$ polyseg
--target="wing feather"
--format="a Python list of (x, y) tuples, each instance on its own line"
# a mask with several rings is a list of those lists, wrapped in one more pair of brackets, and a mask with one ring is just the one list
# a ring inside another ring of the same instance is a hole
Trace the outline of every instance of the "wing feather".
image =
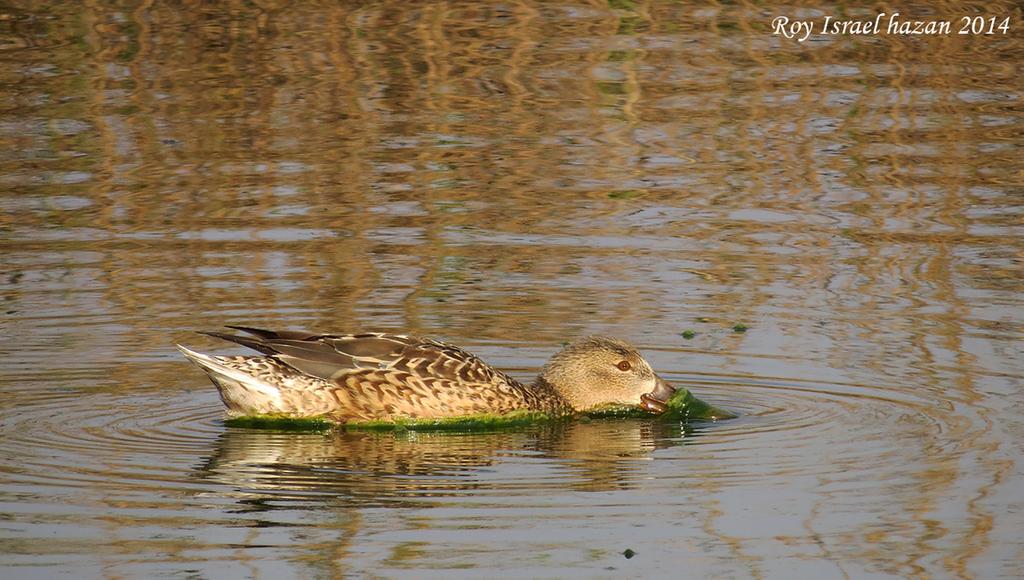
[(317, 334), (299, 331), (277, 331), (238, 326), (228, 326), (250, 335), (244, 336), (215, 332), (205, 334), (237, 343), (270, 356), (302, 373), (338, 382), (346, 374), (362, 369), (396, 370), (406, 372), (426, 379), (431, 378), (462, 383), (507, 383), (508, 377), (461, 348), (432, 339), (380, 333), (367, 333), (343, 335)]

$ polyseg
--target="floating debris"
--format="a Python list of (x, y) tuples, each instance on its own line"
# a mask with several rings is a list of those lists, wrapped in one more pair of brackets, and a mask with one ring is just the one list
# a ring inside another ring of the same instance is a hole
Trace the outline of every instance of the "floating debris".
[(613, 191), (608, 194), (608, 197), (612, 199), (630, 199), (641, 196), (643, 192), (635, 190), (619, 190), (617, 191)]

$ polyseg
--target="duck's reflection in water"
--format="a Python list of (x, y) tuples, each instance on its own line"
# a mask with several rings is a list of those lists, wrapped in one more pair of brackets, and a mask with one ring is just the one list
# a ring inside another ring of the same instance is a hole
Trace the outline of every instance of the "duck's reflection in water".
[(430, 499), (471, 494), (493, 496), (503, 493), (537, 493), (556, 489), (602, 491), (631, 488), (656, 449), (680, 445), (695, 433), (676, 423), (642, 419), (604, 419), (588, 421), (561, 421), (491, 432), (371, 432), (291, 433), (229, 428), (217, 440), (212, 454), (197, 470), (198, 477), (231, 486), (247, 505), (267, 505), (263, 500), (326, 500), (350, 502), (361, 505), (414, 502), (419, 506)]

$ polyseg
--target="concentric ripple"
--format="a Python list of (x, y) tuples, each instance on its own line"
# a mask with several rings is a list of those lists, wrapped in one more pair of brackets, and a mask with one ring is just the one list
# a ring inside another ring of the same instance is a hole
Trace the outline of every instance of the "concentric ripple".
[[(286, 434), (225, 428), (220, 404), (212, 390), (178, 392), (171, 396), (66, 393), (38, 399), (9, 421), (0, 452), (20, 460), (4, 469), (11, 485), (113, 486), (123, 490), (138, 485), (178, 488), (205, 479), (254, 492), (308, 492), (375, 497), (430, 495), (469, 489), (509, 490), (563, 485), (596, 462), (623, 464), (604, 478), (609, 485), (643, 477), (644, 471), (629, 462), (660, 457), (686, 461), (713, 452), (718, 463), (733, 466), (719, 473), (739, 477), (763, 477), (777, 473), (827, 473), (838, 462), (879, 465), (922, 450), (893, 435), (894, 428), (913, 433), (923, 447), (950, 445), (948, 438), (959, 428), (948, 411), (904, 391), (863, 385), (813, 383), (745, 377), (665, 375), (714, 404), (737, 412), (739, 418), (684, 427), (653, 420), (606, 420), (535, 426), (508, 432), (463, 434), (433, 433), (378, 434), (366, 433)], [(535, 466), (529, 478), (508, 471), (504, 480), (489, 473), (502, 462)], [(773, 465), (760, 465), (769, 456)]]
[(933, 412), (934, 403), (891, 388), (849, 384), (824, 384), (782, 379), (775, 380), (742, 376), (731, 377), (723, 375), (690, 380), (682, 379), (682, 383), (711, 402), (739, 413), (741, 417), (739, 421), (723, 421), (715, 433), (719, 436), (781, 431), (798, 431), (800, 437), (814, 437), (816, 428), (824, 427), (837, 420), (848, 420), (861, 414), (883, 413), (896, 415), (911, 414), (928, 414)]
[(61, 396), (37, 398), (31, 407), (22, 407), (7, 428), (0, 450), (4, 455), (20, 457), (16, 465), (7, 467), (5, 477), (14, 484), (41, 484), (77, 487), (107, 486), (114, 485), (122, 488), (134, 484), (179, 486), (190, 481), (181, 468), (203, 454), (222, 427), (216, 396), (181, 393), (162, 399), (151, 396), (122, 396), (68, 392)]
[[(804, 476), (839, 481), (850, 477), (871, 478), (876, 482), (903, 477), (906, 465), (918, 465), (923, 456), (957, 454), (960, 440), (969, 436), (970, 428), (957, 418), (950, 406), (939, 406), (905, 389), (839, 383), (825, 384), (802, 381), (718, 375), (695, 378), (673, 377), (710, 403), (738, 412), (739, 418), (711, 424), (699, 424), (684, 436), (684, 441), (702, 451), (693, 452), (684, 447), (674, 451), (666, 459), (702, 462), (702, 477), (706, 480), (735, 480), (734, 484), (769, 480), (788, 481)], [(664, 474), (664, 477), (680, 477), (680, 472)]]

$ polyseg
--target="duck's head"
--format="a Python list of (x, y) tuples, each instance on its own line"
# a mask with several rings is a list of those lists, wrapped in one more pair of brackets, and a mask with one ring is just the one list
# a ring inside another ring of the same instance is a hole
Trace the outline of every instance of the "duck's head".
[(609, 405), (623, 405), (638, 406), (654, 413), (661, 413), (667, 411), (667, 402), (676, 390), (656, 374), (648, 363), (634, 347), (622, 341), (606, 337), (592, 336), (571, 343), (551, 358), (541, 371), (539, 379), (549, 385), (577, 411), (585, 411)]

